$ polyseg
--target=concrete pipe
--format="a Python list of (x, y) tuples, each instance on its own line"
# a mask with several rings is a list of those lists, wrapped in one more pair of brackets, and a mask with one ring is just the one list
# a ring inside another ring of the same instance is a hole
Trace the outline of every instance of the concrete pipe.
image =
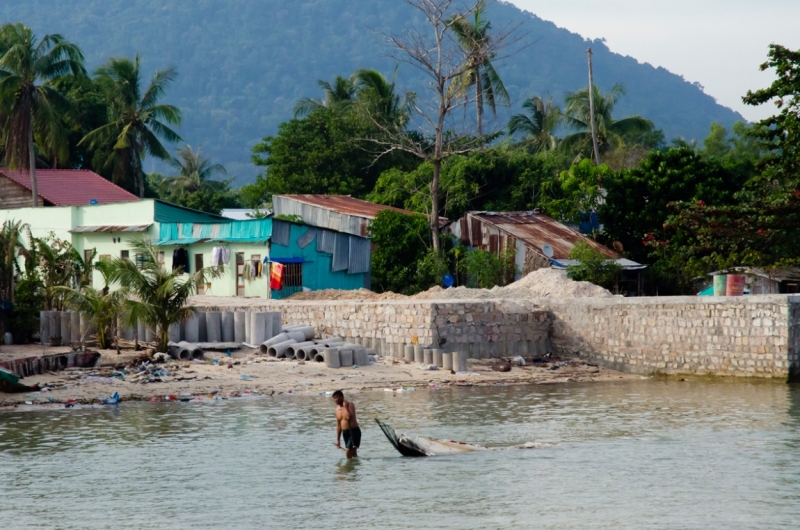
[(338, 349), (331, 348), (323, 350), (324, 361), (327, 367), (332, 368), (338, 368), (341, 366), (340, 357), (340, 352)]
[(436, 364), (435, 365), (440, 368), (443, 368), (443, 353), (441, 349), (433, 349), (432, 352), (433, 360), (432, 364)]
[(71, 326), (71, 312), (65, 311), (60, 313), (60, 331), (62, 339), (62, 344), (66, 345), (70, 344), (72, 335)]
[(238, 311), (233, 313), (234, 325), (234, 342), (241, 344), (247, 340), (246, 329), (247, 312), (242, 311)]
[(427, 365), (431, 365), (433, 364), (433, 360), (432, 349), (425, 348), (424, 350), (423, 348), (423, 364)]
[(414, 362), (419, 364), (423, 364), (424, 362), (424, 358), (423, 349), (421, 345), (418, 344), (413, 346), (413, 350)]
[(84, 341), (88, 341), (92, 340), (95, 334), (95, 329), (94, 324), (91, 318), (85, 313), (80, 313), (80, 328), (82, 337)]
[(207, 336), (207, 342), (221, 342), (221, 313), (216, 311), (210, 311), (205, 313)]
[(168, 351), (169, 354), (173, 359), (186, 361), (191, 359), (191, 353), (190, 349), (186, 347), (186, 342), (180, 342), (169, 346)]
[(297, 344), (297, 340), (289, 339), (286, 341), (269, 346), (267, 350), (267, 354), (271, 357), (277, 358), (281, 358), (285, 357), (285, 353), (287, 348), (292, 345)]
[(414, 362), (415, 359), (414, 354), (414, 346), (412, 345), (405, 345), (404, 348), (404, 357), (406, 361), (410, 362)]
[(315, 362), (322, 363), (320, 362), (325, 362), (324, 351), (324, 350), (320, 351), (319, 351), (314, 355), (313, 360)]
[(181, 322), (175, 322), (169, 326), (168, 331), (168, 341), (177, 343), (181, 341)]
[(274, 318), (274, 312), (264, 312), (264, 328), (263, 341), (261, 342), (268, 340), (274, 336), (273, 330)]
[(270, 346), (284, 342), (291, 339), (286, 333), (282, 333), (270, 339), (265, 341), (261, 344), (259, 346), (260, 353), (264, 354), (268, 354), (268, 350)]
[[(306, 341), (304, 342), (300, 342), (290, 345), (285, 351), (285, 358), (290, 359), (297, 358), (297, 353), (298, 349), (301, 349), (307, 346), (309, 347), (313, 347), (314, 343), (310, 341)], [(303, 360), (302, 358), (297, 360)]]
[(133, 341), (135, 337), (135, 332), (133, 327), (129, 326), (125, 326), (122, 331), (121, 336), (122, 338), (126, 340)]
[(40, 311), (40, 340), (41, 344), (45, 345), (49, 344), (50, 334), (50, 311)]
[(199, 342), (208, 342), (206, 320), (201, 312), (199, 315), (200, 317), (198, 321), (199, 327)]
[(315, 333), (314, 328), (310, 326), (304, 326), (293, 329), (292, 332), (301, 332), (305, 335), (305, 340), (308, 341), (314, 339)]
[(146, 327), (145, 328), (145, 342), (149, 343), (153, 343), (154, 341), (154, 336), (153, 332), (150, 328)]
[(70, 315), (71, 323), (71, 343), (79, 343), (81, 339), (80, 334), (80, 314), (74, 310)]
[(52, 311), (49, 313), (50, 319), (50, 344), (58, 346), (62, 342), (58, 339), (61, 339), (61, 312), (57, 311)]
[(341, 367), (353, 367), (353, 348), (340, 348), (339, 353), (340, 363)]
[(467, 352), (460, 351), (458, 352), (453, 352), (453, 361), (454, 367), (453, 369), (457, 372), (465, 372), (468, 370), (467, 365)]
[(445, 370), (449, 371), (453, 369), (452, 357), (452, 353), (443, 352), (441, 353), (442, 359), (442, 366), (443, 370)]
[(299, 360), (309, 361), (313, 359), (312, 351), (314, 355), (318, 352), (316, 351), (317, 345), (313, 343), (309, 345), (295, 348), (295, 358)]
[(363, 347), (358, 347), (353, 349), (353, 360), (354, 364), (361, 366), (369, 366), (369, 359), (367, 353), (367, 349)]
[(271, 338), (282, 333), (282, 312), (274, 312), (272, 321), (273, 329), (272, 327)]
[(202, 315), (198, 314), (194, 314), (185, 322), (184, 327), (184, 335), (187, 342), (192, 343), (196, 343), (200, 341), (200, 326), (199, 322)]
[(315, 343), (319, 345), (334, 344), (339, 344), (344, 343), (344, 339), (340, 337), (328, 337), (330, 338), (318, 339), (314, 340)]
[(221, 332), (221, 342), (231, 343), (235, 341), (234, 313), (230, 311), (226, 311), (221, 313), (221, 323), (222, 327)]
[(244, 338), (241, 342), (252, 344), (254, 343), (250, 342), (252, 336), (251, 327), (251, 311), (245, 312), (244, 321), (245, 333)]
[(305, 325), (299, 324), (286, 324), (281, 326), (282, 332), (289, 332), (301, 327), (306, 327)]
[(267, 314), (263, 312), (252, 312), (250, 315), (250, 334), (248, 342), (254, 345), (264, 343), (267, 339), (266, 333), (267, 319)]

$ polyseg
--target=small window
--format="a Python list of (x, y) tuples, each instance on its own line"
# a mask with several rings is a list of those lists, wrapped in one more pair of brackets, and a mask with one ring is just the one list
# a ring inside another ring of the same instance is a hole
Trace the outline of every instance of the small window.
[(120, 253), (120, 258), (123, 259), (129, 259), (129, 251), (127, 250), (122, 250)]
[(144, 254), (140, 253), (136, 253), (135, 256), (135, 261), (137, 268), (142, 268), (144, 265), (145, 259)]
[(165, 254), (163, 251), (159, 251), (158, 254), (158, 264), (163, 266), (165, 263)]
[(284, 265), (282, 284), (283, 287), (302, 287), (302, 263), (290, 263)]

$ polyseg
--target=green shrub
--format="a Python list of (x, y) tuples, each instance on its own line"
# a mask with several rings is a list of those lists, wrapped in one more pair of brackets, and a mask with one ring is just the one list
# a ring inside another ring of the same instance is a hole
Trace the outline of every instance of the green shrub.
[(568, 266), (567, 270), (570, 278), (576, 281), (587, 281), (600, 286), (610, 289), (614, 287), (620, 279), (623, 268), (614, 261), (609, 259), (602, 253), (584, 242), (577, 243), (569, 255), (569, 259), (580, 261), (578, 265)]

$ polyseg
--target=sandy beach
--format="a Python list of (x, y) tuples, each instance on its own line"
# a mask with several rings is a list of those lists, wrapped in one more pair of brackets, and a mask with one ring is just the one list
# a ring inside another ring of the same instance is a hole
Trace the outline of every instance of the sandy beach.
[[(421, 370), (420, 365), (381, 357), (373, 365), (335, 369), (329, 368), (322, 363), (274, 359), (258, 354), (256, 349), (243, 348), (233, 352), (229, 358), (224, 352), (207, 352), (205, 361), (180, 362), (170, 361), (150, 366), (151, 372), (143, 373), (143, 368), (132, 361), (142, 352), (103, 350), (98, 368), (74, 369), (27, 377), (19, 381), (25, 385), (46, 387), (40, 392), (0, 393), (0, 409), (36, 409), (65, 406), (70, 400), (77, 405), (97, 404), (118, 391), (121, 400), (160, 401), (175, 399), (220, 399), (249, 394), (267, 395), (282, 393), (319, 395), (339, 389), (351, 392), (384, 391), (408, 391), (413, 388), (450, 385), (479, 386), (522, 384), (548, 384), (636, 379), (640, 377), (603, 369), (578, 359), (550, 359), (521, 366), (512, 366), (510, 371), (501, 372), (491, 369), (497, 360), (469, 360), (470, 375), (458, 375), (442, 370)], [(46, 353), (41, 345), (3, 347), (0, 359), (27, 357)], [(69, 348), (47, 348), (47, 354), (67, 352)]]

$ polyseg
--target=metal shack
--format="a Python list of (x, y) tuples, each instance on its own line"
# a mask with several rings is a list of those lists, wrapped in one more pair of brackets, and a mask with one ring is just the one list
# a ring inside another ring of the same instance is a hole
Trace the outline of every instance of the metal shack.
[(568, 257), (575, 245), (581, 242), (585, 243), (622, 266), (625, 272), (625, 279), (619, 290), (629, 295), (635, 295), (641, 292), (642, 286), (640, 273), (646, 266), (627, 259), (616, 252), (545, 215), (536, 211), (512, 212), (498, 212), (476, 211), (471, 212), (446, 226), (445, 231), (453, 234), (469, 247), (478, 248), (499, 254), (509, 249), (513, 250), (517, 271), (517, 279), (535, 270), (547, 267), (564, 268), (577, 263)]

